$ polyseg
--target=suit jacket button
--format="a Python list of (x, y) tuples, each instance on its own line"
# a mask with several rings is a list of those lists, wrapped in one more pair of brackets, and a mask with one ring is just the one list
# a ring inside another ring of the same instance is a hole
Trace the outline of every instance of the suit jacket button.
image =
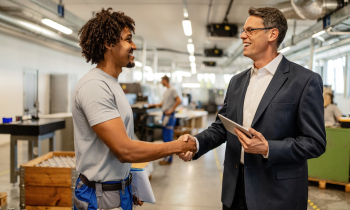
[(236, 165), (236, 168), (238, 168), (238, 165)]

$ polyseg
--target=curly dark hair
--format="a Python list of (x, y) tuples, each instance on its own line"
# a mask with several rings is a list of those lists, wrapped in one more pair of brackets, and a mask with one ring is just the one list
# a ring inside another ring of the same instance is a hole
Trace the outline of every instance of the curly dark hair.
[(262, 18), (263, 20), (263, 24), (265, 28), (277, 28), (279, 32), (279, 34), (277, 40), (277, 49), (283, 41), (285, 37), (288, 27), (287, 21), (283, 13), (279, 10), (277, 8), (267, 7), (258, 8), (250, 7), (248, 11), (249, 15), (252, 16), (258, 16)]
[(87, 63), (97, 64), (102, 60), (104, 60), (104, 55), (106, 51), (105, 43), (108, 45), (115, 44), (119, 42), (121, 38), (121, 32), (126, 26), (135, 34), (135, 23), (133, 19), (126, 15), (122, 12), (113, 12), (111, 7), (106, 10), (103, 7), (100, 12), (96, 13), (95, 17), (91, 18), (79, 31), (78, 36), (80, 36), (79, 43), (82, 50), (82, 54), (85, 58)]

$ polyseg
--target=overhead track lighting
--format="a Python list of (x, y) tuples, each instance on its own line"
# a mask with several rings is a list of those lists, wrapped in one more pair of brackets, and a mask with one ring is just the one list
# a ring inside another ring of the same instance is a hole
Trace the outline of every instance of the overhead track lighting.
[(182, 21), (184, 32), (186, 36), (191, 36), (192, 34), (192, 32), (191, 21), (187, 19), (186, 19)]
[(188, 40), (189, 43), (192, 43), (192, 39), (190, 37)]
[(196, 74), (196, 68), (191, 68), (191, 72), (192, 74)]
[(73, 31), (70, 29), (60, 24), (49, 19), (45, 18), (44, 20), (43, 18), (41, 22), (46, 25), (51, 27), (66, 34), (72, 34)]
[(191, 68), (196, 68), (196, 63), (191, 63), (190, 66), (191, 64)]
[(192, 44), (187, 44), (187, 48), (189, 53), (192, 54), (193, 54), (195, 50), (194, 49), (194, 45)]

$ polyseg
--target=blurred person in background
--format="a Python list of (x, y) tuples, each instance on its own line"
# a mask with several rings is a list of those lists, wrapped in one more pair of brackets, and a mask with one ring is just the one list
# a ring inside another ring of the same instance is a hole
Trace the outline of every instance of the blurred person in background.
[[(163, 141), (165, 142), (169, 142), (173, 140), (174, 133), (174, 129), (176, 122), (175, 114), (175, 110), (181, 103), (180, 97), (179, 96), (176, 90), (171, 86), (169, 80), (170, 82), (169, 77), (165, 75), (164, 77), (163, 75), (161, 82), (163, 86), (167, 88), (167, 89), (164, 93), (163, 100), (161, 103), (157, 104), (150, 104), (149, 107), (162, 107), (163, 116), (162, 119), (162, 126), (163, 124), (162, 133)], [(173, 156), (171, 155), (166, 157), (161, 161), (158, 163), (161, 165), (168, 165), (172, 163)]]
[(336, 126), (342, 116), (342, 114), (338, 107), (335, 105), (333, 101), (334, 97), (333, 92), (332, 90), (328, 88), (324, 88), (323, 92), (324, 104), (324, 116), (325, 126), (328, 127)]

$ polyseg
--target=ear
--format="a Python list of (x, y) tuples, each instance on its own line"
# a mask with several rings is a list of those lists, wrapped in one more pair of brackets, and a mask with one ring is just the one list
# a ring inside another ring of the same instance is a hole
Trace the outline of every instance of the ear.
[(111, 44), (108, 45), (105, 41), (105, 46), (107, 50), (111, 50), (115, 45)]
[(279, 34), (279, 32), (277, 28), (272, 28), (274, 29), (270, 29), (270, 31), (268, 41), (271, 42), (275, 41), (276, 39), (276, 42)]

